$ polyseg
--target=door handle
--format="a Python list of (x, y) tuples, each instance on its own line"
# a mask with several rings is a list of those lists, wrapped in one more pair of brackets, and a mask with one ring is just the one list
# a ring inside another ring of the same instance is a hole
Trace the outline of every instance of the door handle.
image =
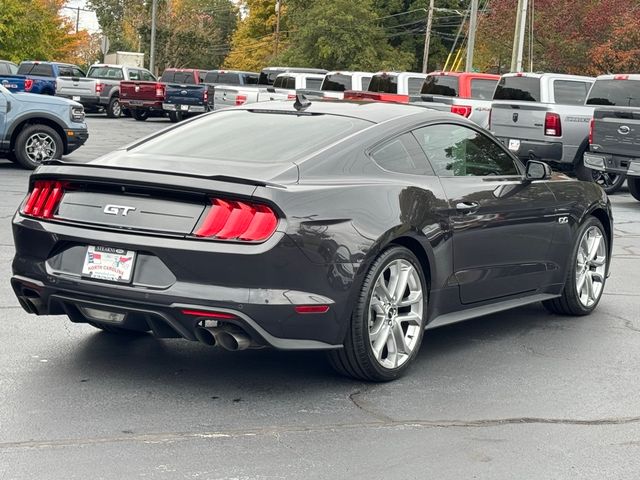
[(475, 212), (479, 207), (479, 204), (476, 202), (460, 202), (456, 204), (456, 210), (461, 213), (465, 213), (466, 214)]

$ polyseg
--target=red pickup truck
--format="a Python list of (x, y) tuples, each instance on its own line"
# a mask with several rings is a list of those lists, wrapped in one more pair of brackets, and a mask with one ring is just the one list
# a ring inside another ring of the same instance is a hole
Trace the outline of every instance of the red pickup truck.
[(164, 115), (163, 104), (166, 92), (166, 86), (169, 84), (196, 85), (201, 83), (206, 72), (196, 69), (187, 69), (167, 68), (158, 81), (122, 81), (120, 84), (120, 100), (122, 107), (130, 109), (134, 118), (139, 121), (144, 121), (152, 115), (156, 115), (160, 116)]

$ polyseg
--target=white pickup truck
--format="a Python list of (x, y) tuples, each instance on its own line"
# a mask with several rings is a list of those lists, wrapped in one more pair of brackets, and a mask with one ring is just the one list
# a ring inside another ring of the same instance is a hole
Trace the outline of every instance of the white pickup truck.
[(114, 118), (120, 116), (122, 112), (120, 104), (120, 81), (155, 81), (155, 77), (147, 70), (143, 68), (120, 65), (102, 64), (95, 64), (90, 67), (86, 77), (58, 77), (56, 81), (56, 96), (67, 98), (81, 103), (87, 112), (105, 111), (108, 117)]
[(308, 89), (298, 90), (298, 92), (306, 96), (313, 97), (343, 99), (345, 91), (365, 91), (368, 89), (373, 73), (368, 72), (350, 71), (331, 71), (326, 74), (318, 90)]
[(581, 170), (583, 152), (588, 148), (588, 130), (594, 107), (585, 105), (589, 91), (596, 78), (579, 76), (544, 73), (510, 73), (502, 76), (494, 92), (490, 122), (490, 130), (512, 151), (520, 157), (525, 163), (530, 159), (542, 160), (561, 170)]
[[(229, 107), (265, 101), (286, 99), (294, 97), (296, 88), (319, 88), (327, 70), (304, 68), (274, 67), (268, 67), (261, 71), (258, 85), (248, 86), (217, 86), (214, 91), (214, 110)], [(285, 76), (279, 81), (278, 77), (285, 74), (300, 74), (300, 77)]]

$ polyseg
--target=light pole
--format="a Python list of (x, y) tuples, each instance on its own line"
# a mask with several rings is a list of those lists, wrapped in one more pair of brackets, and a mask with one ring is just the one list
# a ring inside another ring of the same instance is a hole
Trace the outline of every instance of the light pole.
[(275, 6), (276, 20), (275, 44), (275, 56), (279, 55), (278, 54), (279, 48), (280, 21), (280, 11), (281, 9), (280, 0), (276, 0)]
[(426, 31), (425, 38), (424, 46), (423, 59), (422, 73), (427, 73), (427, 68), (429, 53), (430, 38), (431, 34), (433, 17), (434, 5), (434, 0), (430, 0), (430, 3), (428, 11)]
[(150, 55), (149, 70), (155, 74), (155, 60), (156, 26), (157, 4), (157, 0), (152, 0), (152, 17), (151, 30), (150, 51)]

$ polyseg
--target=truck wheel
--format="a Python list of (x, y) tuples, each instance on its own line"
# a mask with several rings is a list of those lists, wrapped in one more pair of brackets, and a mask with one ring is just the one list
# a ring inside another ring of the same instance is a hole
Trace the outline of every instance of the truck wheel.
[(23, 167), (27, 169), (34, 169), (40, 165), (44, 160), (57, 159), (61, 158), (63, 153), (64, 147), (61, 137), (54, 129), (46, 125), (38, 124), (26, 126), (17, 136), (14, 147), (16, 161)]
[(183, 114), (180, 112), (169, 112), (169, 118), (172, 123), (176, 123), (182, 121), (184, 118)]
[(112, 97), (106, 109), (107, 117), (112, 118), (117, 118), (121, 116), (122, 110), (120, 102), (118, 97)]
[(135, 109), (131, 111), (132, 113), (133, 118), (137, 121), (146, 121), (149, 117), (149, 110)]
[(640, 201), (640, 178), (635, 177), (633, 178), (627, 178), (627, 182), (629, 190), (631, 194), (636, 200)]
[(593, 175), (595, 183), (601, 186), (606, 193), (610, 195), (618, 191), (624, 182), (626, 177), (625, 175), (604, 172), (593, 170)]

